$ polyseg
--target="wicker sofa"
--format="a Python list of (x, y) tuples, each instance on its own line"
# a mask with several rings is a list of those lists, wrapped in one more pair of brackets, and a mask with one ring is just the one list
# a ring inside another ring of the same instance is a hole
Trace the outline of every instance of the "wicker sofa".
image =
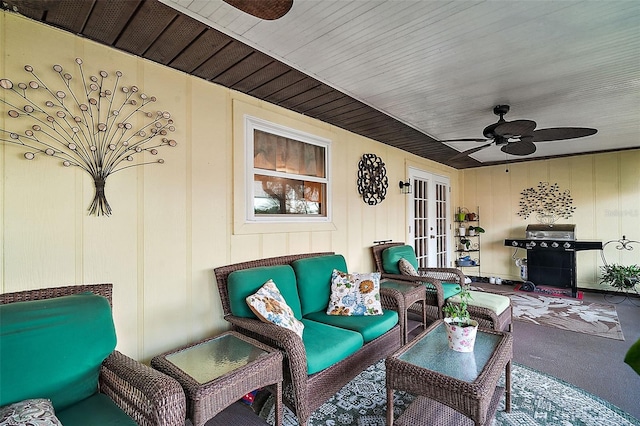
[[(66, 426), (80, 425), (85, 426), (114, 424), (123, 425), (170, 426), (185, 425), (186, 404), (184, 392), (177, 381), (114, 350), (116, 342), (115, 330), (111, 313), (112, 284), (94, 284), (51, 288), (0, 294), (0, 406), (9, 407), (13, 404), (42, 398), (51, 400), (56, 417)], [(32, 422), (26, 424), (46, 424)]]
[[(417, 264), (413, 248), (401, 242), (390, 242), (375, 245), (371, 247), (374, 262), (382, 278), (418, 282), (424, 283), (427, 288), (426, 313), (429, 320), (434, 321), (443, 317), (443, 308), (446, 302), (450, 301), (455, 303), (457, 300), (456, 296), (460, 291), (460, 286), (465, 283), (465, 276), (463, 272), (454, 268), (417, 268), (417, 276), (402, 274), (396, 265), (399, 258), (404, 256)], [(472, 298), (468, 310), (472, 318), (478, 321), (481, 327), (502, 331), (512, 331), (513, 326), (512, 315), (512, 306), (508, 297), (479, 291), (470, 291)], [(416, 304), (409, 308), (409, 312), (420, 313), (421, 309), (420, 305)]]
[[(342, 256), (331, 253), (309, 253), (283, 256), (239, 263), (215, 268), (215, 274), (224, 312), (225, 319), (232, 324), (233, 329), (283, 351), (285, 356), (284, 381), (284, 402), (296, 415), (300, 424), (305, 425), (312, 412), (319, 407), (361, 371), (392, 353), (401, 346), (401, 334), (397, 312), (384, 309), (383, 316), (330, 316), (325, 313), (329, 300), (331, 284), (331, 275), (334, 268), (346, 272), (346, 263)], [(269, 279), (273, 279), (281, 289), (284, 298), (304, 326), (302, 339), (293, 331), (271, 323), (262, 322), (246, 308), (242, 306), (244, 297), (250, 295)], [(392, 308), (393, 299), (380, 289), (383, 308)]]

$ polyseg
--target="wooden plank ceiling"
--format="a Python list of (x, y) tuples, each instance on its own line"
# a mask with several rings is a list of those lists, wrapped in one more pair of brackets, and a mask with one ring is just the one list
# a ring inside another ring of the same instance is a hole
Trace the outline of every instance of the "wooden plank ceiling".
[(347, 130), (434, 161), (460, 169), (488, 165), (469, 157), (450, 160), (458, 151), (443, 144), (423, 133), (281, 62), (155, 0), (3, 0), (3, 7), (33, 19), (150, 60), (334, 125)]

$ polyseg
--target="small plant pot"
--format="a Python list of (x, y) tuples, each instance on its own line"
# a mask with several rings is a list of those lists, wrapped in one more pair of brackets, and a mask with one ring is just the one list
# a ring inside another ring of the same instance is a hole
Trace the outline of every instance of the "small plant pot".
[(444, 320), (447, 331), (449, 349), (459, 352), (473, 352), (476, 337), (478, 328), (478, 322), (474, 320), (467, 320), (465, 325), (458, 325), (459, 321), (458, 318), (445, 318)]
[(475, 236), (476, 232), (475, 229), (469, 229), (469, 236)]
[(461, 226), (458, 230), (459, 232), (459, 236), (465, 236), (466, 232), (466, 228), (462, 227)]

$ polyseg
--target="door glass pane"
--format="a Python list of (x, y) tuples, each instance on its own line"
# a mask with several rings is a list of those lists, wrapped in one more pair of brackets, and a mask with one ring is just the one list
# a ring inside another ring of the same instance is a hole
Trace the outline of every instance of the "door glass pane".
[(429, 200), (428, 181), (419, 179), (414, 179), (414, 227), (415, 231), (414, 244), (419, 267), (427, 267), (429, 263), (428, 258), (429, 252), (428, 247), (429, 243), (428, 238), (429, 238), (428, 223), (429, 219), (428, 214), (428, 204)]

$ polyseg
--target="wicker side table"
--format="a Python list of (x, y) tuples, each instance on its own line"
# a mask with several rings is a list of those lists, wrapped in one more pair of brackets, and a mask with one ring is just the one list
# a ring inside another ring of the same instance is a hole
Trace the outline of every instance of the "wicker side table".
[[(506, 390), (505, 410), (509, 413), (511, 402), (511, 379), (512, 335), (508, 333), (484, 329), (478, 330), (474, 351), (470, 353), (459, 353), (448, 348), (446, 332), (443, 321), (439, 320), (431, 325), (414, 340), (386, 359), (387, 413), (387, 425), (393, 425), (393, 389), (402, 390), (419, 396), (397, 420), (397, 425), (415, 425), (456, 424), (466, 416), (478, 426), (489, 424), (504, 390)], [(496, 386), (503, 370), (505, 374), (505, 389)]]
[[(422, 325), (424, 330), (426, 327), (426, 287), (420, 283), (398, 281), (386, 279), (382, 279), (380, 283), (381, 290), (382, 304), (390, 306), (397, 306), (402, 336), (402, 345), (406, 344), (408, 339), (409, 330), (408, 317), (408, 309), (415, 303), (422, 303)], [(394, 303), (385, 303), (385, 297), (390, 297), (394, 299)]]
[(191, 419), (194, 426), (202, 426), (210, 419), (249, 392), (262, 387), (268, 387), (276, 395), (276, 425), (282, 425), (282, 399), (283, 357), (281, 352), (262, 343), (235, 332), (231, 331), (154, 357), (150, 362), (153, 367), (176, 379), (184, 389), (187, 401), (187, 417)]

